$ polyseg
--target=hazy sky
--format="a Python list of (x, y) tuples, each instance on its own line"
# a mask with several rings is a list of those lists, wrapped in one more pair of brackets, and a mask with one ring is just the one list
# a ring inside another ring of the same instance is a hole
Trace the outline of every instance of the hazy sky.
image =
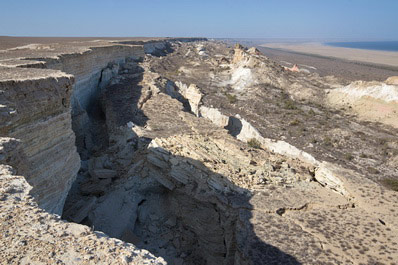
[(195, 1), (185, 0), (145, 0), (70, 0), (66, 1), (54, 0), (0, 0), (0, 35), (27, 36), (188, 36), (262, 38), (339, 38), (384, 39), (398, 40), (398, 0), (252, 0), (200, 0)]

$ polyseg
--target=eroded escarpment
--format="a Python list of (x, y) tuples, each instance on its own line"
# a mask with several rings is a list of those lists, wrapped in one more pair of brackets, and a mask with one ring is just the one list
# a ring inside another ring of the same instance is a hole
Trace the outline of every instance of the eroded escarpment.
[[(269, 158), (264, 152), (248, 149), (246, 145), (236, 140), (225, 131), (205, 119), (196, 117), (186, 109), (183, 103), (166, 94), (168, 82), (155, 73), (151, 73), (144, 61), (141, 67), (147, 70), (137, 75), (127, 73), (115, 78), (121, 80), (107, 87), (102, 99), (110, 141), (109, 147), (87, 161), (87, 168), (82, 169), (78, 191), (72, 194), (65, 208), (64, 216), (75, 222), (81, 222), (111, 235), (133, 243), (163, 257), (171, 263), (184, 262), (188, 264), (225, 264), (250, 262), (261, 263), (261, 257), (250, 257), (249, 250), (237, 245), (237, 241), (250, 241), (256, 239), (245, 239), (251, 232), (250, 222), (251, 198), (250, 187), (267, 183), (294, 182), (298, 179), (300, 183), (312, 178), (310, 173), (297, 164), (295, 169), (288, 169), (288, 163), (283, 163), (283, 159), (276, 157)], [(279, 262), (296, 260), (269, 245), (260, 243), (258, 253), (268, 249), (275, 250), (274, 259)], [(242, 227), (238, 226), (240, 211), (247, 211), (242, 222)], [(268, 171), (273, 170), (272, 164), (275, 164), (274, 175), (269, 175)], [(283, 174), (284, 178), (278, 178), (277, 174)], [(277, 160), (272, 162), (266, 159)]]
[[(155, 258), (148, 253), (131, 246), (124, 246), (120, 241), (104, 238), (83, 227), (77, 226), (70, 229), (58, 218), (43, 212), (39, 214), (38, 206), (51, 213), (61, 214), (67, 195), (81, 165), (79, 155), (76, 151), (75, 134), (86, 126), (90, 126), (91, 118), (85, 114), (96, 108), (97, 96), (101, 88), (114, 73), (103, 73), (108, 64), (117, 65), (127, 60), (136, 60), (142, 58), (148, 44), (154, 54), (169, 46), (165, 40), (148, 40), (139, 44), (129, 40), (129, 44), (116, 44), (109, 41), (64, 43), (56, 43), (48, 45), (29, 45), (2, 51), (0, 56), (1, 116), (1, 139), (8, 148), (2, 147), (2, 164), (6, 165), (2, 170), (2, 237), (1, 246), (3, 250), (1, 259), (7, 263), (20, 262), (50, 262), (62, 261), (69, 263), (81, 261), (95, 263), (102, 262), (108, 264), (114, 262), (161, 264), (164, 260)], [(118, 249), (124, 249), (127, 256), (111, 254), (111, 249), (106, 247), (98, 252), (96, 257), (92, 255), (94, 249), (105, 242), (105, 247), (116, 243)], [(40, 236), (29, 237), (34, 233), (45, 234), (51, 243), (40, 244)], [(14, 141), (20, 142), (18, 156), (13, 157), (15, 145)], [(40, 254), (50, 249), (55, 251), (47, 257)], [(72, 127), (72, 119), (74, 123), (83, 112), (83, 118)], [(37, 223), (38, 227), (35, 232), (28, 227)], [(84, 248), (88, 252), (78, 254), (80, 247)], [(62, 236), (70, 238), (69, 242), (63, 242)], [(59, 69), (66, 72), (51, 70), (45, 68)], [(54, 227), (57, 231), (50, 231), (48, 227)], [(88, 134), (83, 131), (83, 138)], [(16, 246), (6, 251), (11, 245)], [(28, 193), (34, 197), (25, 196)], [(18, 240), (23, 240), (19, 245)]]
[[(362, 174), (363, 164), (347, 169), (344, 163), (324, 158), (331, 146), (320, 150), (303, 148), (302, 141), (293, 142), (294, 133), (275, 136), (290, 113), (299, 109), (316, 112), (320, 121), (325, 114), (333, 121), (343, 120), (327, 108), (316, 107), (310, 100), (319, 101), (325, 96), (323, 90), (334, 88), (338, 80), (288, 72), (253, 49), (248, 50), (238, 47), (234, 50), (215, 42), (175, 43), (141, 45), (140, 56), (119, 54), (120, 50), (131, 51), (129, 47), (112, 47), (108, 51), (116, 57), (106, 55), (102, 62), (95, 50), (65, 59), (70, 70), (76, 70), (81, 55), (94, 70), (84, 70), (79, 78), (81, 87), (74, 92), (65, 89), (73, 77), (54, 78), (53, 107), (44, 107), (40, 114), (63, 112), (76, 135), (76, 145), (65, 150), (60, 148), (46, 156), (65, 155), (65, 151), (78, 150), (81, 159), (76, 180), (71, 190), (61, 192), (68, 195), (63, 212), (63, 218), (86, 226), (68, 223), (38, 209), (32, 198), (27, 195), (29, 188), (23, 177), (16, 177), (9, 166), (2, 176), (2, 233), (8, 238), (2, 241), (2, 249), (11, 244), (11, 250), (2, 252), (2, 259), (12, 262), (25, 259), (31, 262), (60, 260), (64, 262), (158, 264), (164, 260), (170, 264), (313, 264), (332, 262), (348, 264), (390, 262), (396, 259), (397, 194), (374, 182), (371, 176)], [(23, 139), (19, 149), (13, 139), (4, 140), (2, 164), (13, 165), (18, 173), (22, 170), (29, 145)], [(281, 103), (285, 120), (273, 123), (280, 116), (270, 113)], [(68, 104), (70, 94), (75, 96), (71, 115), (67, 107), (61, 108), (56, 102)], [(56, 244), (41, 243), (36, 235), (24, 240), (32, 231)], [(384, 131), (369, 125), (369, 132), (384, 136)], [(16, 114), (8, 102), (3, 108), (8, 115)], [(36, 231), (29, 228), (25, 215), (30, 216)], [(160, 57), (143, 54), (154, 49)], [(310, 98), (309, 102), (298, 101), (294, 96)], [(52, 251), (49, 257), (38, 254), (48, 250)], [(268, 109), (258, 108), (266, 99)], [(37, 132), (33, 139), (43, 141)], [(11, 94), (6, 100), (13, 102)], [(302, 118), (298, 110), (295, 117)], [(38, 185), (37, 190), (47, 192)], [(15, 255), (18, 251), (27, 255)]]
[[(266, 138), (254, 125), (240, 115), (230, 115), (231, 108), (216, 108), (207, 103), (207, 98), (218, 94), (193, 83), (186, 85), (191, 80), (200, 80), (206, 84), (206, 79), (189, 75), (199, 75), (201, 69), (190, 70), (183, 64), (178, 72), (173, 67), (183, 62), (203, 69), (204, 74), (208, 63), (214, 58), (211, 49), (228, 49), (220, 44), (203, 43), (174, 45), (177, 54), (171, 53), (163, 57), (148, 57), (142, 62), (130, 62), (121, 68), (121, 72), (102, 90), (101, 107), (107, 130), (109, 145), (84, 161), (74, 192), (70, 194), (64, 213), (65, 218), (91, 226), (108, 234), (149, 250), (172, 264), (261, 264), (264, 260), (272, 264), (300, 263), (311, 264), (322, 262), (347, 263), (372, 263), (381, 258), (387, 262), (396, 257), (386, 254), (383, 249), (388, 245), (390, 254), (395, 250), (396, 194), (384, 188), (355, 171), (322, 160), (320, 156), (304, 151), (285, 141)], [(227, 73), (219, 72), (212, 80), (222, 79)], [(190, 56), (182, 61), (172, 61), (180, 55)], [(278, 66), (272, 63), (269, 71)], [(250, 142), (256, 138), (258, 146)]]
[[(88, 156), (85, 152), (93, 146), (102, 144), (93, 142), (91, 135), (104, 132), (101, 121), (101, 116), (97, 117), (98, 104), (100, 91), (118, 71), (119, 65), (128, 60), (141, 60), (145, 53), (162, 54), (170, 48), (168, 41), (160, 40), (135, 41), (131, 40), (108, 41), (101, 40), (81, 42), (63, 42), (45, 45), (34, 44), (5, 50), (0, 54), (2, 119), (2, 135), (22, 140), (27, 160), (25, 164), (26, 171), (20, 170), (20, 174), (28, 173), (27, 180), (33, 187), (31, 193), (37, 200), (41, 207), (52, 213), (61, 214), (65, 199), (80, 167), (79, 155), (76, 151), (76, 146), (81, 157)], [(71, 122), (73, 131), (70, 126)]]

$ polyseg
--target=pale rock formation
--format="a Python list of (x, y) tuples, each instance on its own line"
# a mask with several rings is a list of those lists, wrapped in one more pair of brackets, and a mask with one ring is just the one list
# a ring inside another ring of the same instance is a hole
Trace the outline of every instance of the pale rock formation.
[(286, 142), (281, 140), (273, 140), (265, 138), (261, 135), (257, 129), (244, 119), (238, 114), (233, 117), (229, 117), (221, 113), (221, 111), (217, 109), (204, 106), (201, 106), (200, 110), (201, 116), (210, 120), (216, 125), (227, 129), (233, 135), (239, 140), (246, 142), (250, 140), (255, 139), (261, 143), (262, 147), (279, 154), (299, 159), (305, 162), (313, 164), (316, 167), (319, 163), (314, 157), (309, 154)]
[[(55, 46), (51, 51), (59, 51), (50, 55), (45, 53), (37, 55), (36, 59), (41, 56), (47, 68), (58, 69), (69, 74), (58, 71), (34, 69), (6, 69), (2, 70), (0, 85), (6, 93), (2, 94), (1, 100), (8, 109), (8, 114), (2, 122), (2, 134), (20, 139), (24, 144), (24, 151), (27, 161), (28, 171), (20, 173), (26, 174), (29, 182), (33, 187), (32, 194), (38, 200), (39, 205), (50, 212), (61, 214), (66, 196), (76, 176), (80, 163), (75, 144), (75, 136), (70, 125), (72, 121), (70, 103), (72, 107), (73, 127), (77, 137), (76, 142), (79, 150), (84, 146), (95, 146), (88, 132), (90, 121), (86, 111), (98, 97), (100, 88), (108, 84), (111, 77), (117, 74), (119, 68), (118, 64), (125, 62), (126, 58), (141, 58), (145, 55), (142, 46), (124, 45), (111, 45), (102, 43), (103, 47), (95, 47), (91, 48), (87, 45), (102, 45), (98, 44), (86, 44), (87, 46), (78, 46), (72, 51), (66, 50), (61, 46)], [(13, 74), (8, 77), (8, 72)]]
[(398, 85), (394, 85), (394, 78), (390, 78), (385, 83), (381, 82), (371, 82), (359, 81), (353, 82), (347, 86), (330, 90), (327, 98), (329, 105), (340, 108), (348, 108), (352, 112), (358, 115), (361, 119), (380, 122), (398, 128), (398, 104), (397, 106), (398, 98)]
[(246, 51), (250, 54), (255, 55), (261, 55), (261, 53), (257, 48), (253, 47), (250, 48)]
[(388, 78), (387, 79), (385, 82), (387, 85), (398, 85), (398, 76), (392, 76)]
[(195, 84), (190, 84), (188, 87), (187, 85), (180, 82), (176, 82), (175, 85), (178, 87), (179, 91), (184, 98), (188, 101), (191, 108), (191, 110), (194, 114), (198, 116), (199, 114), (199, 109), (201, 104), (201, 100), (203, 95), (200, 90)]
[(334, 172), (329, 169), (331, 166), (324, 162), (320, 164), (318, 168), (316, 168), (314, 177), (320, 184), (338, 192), (345, 196), (349, 195), (345, 189), (343, 184), (341, 180), (335, 174)]
[(200, 116), (210, 120), (215, 124), (218, 126), (222, 127), (226, 127), (229, 123), (230, 119), (228, 116), (222, 114), (218, 109), (204, 106), (201, 106), (200, 109)]

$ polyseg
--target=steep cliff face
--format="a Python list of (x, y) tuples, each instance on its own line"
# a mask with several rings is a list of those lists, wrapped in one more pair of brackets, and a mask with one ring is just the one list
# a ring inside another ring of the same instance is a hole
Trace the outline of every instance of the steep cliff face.
[(13, 137), (21, 140), (26, 161), (24, 168), (18, 168), (18, 173), (24, 174), (32, 187), (31, 193), (36, 199), (40, 207), (52, 213), (61, 214), (66, 197), (80, 167), (80, 160), (76, 148), (77, 144), (79, 151), (86, 148), (89, 136), (90, 118), (88, 112), (95, 107), (101, 87), (105, 86), (113, 76), (118, 74), (119, 66), (127, 60), (141, 60), (146, 51), (150, 53), (165, 52), (168, 46), (162, 41), (156, 41), (156, 45), (148, 41), (139, 45), (114, 43), (105, 41), (68, 44), (35, 45), (18, 48), (3, 52), (0, 57), (1, 72), (0, 87), (2, 91), (0, 98), (2, 111), (1, 122), (1, 136)]
[(73, 92), (71, 96), (72, 122), (72, 127), (76, 137), (76, 143), (77, 149), (81, 156), (87, 157), (87, 149), (90, 149), (96, 143), (93, 143), (90, 129), (95, 118), (90, 114), (98, 109), (99, 96), (101, 89), (108, 84), (111, 78), (117, 75), (120, 67), (127, 60), (141, 60), (144, 56), (144, 46), (130, 45), (114, 45), (112, 46), (92, 48), (80, 54), (69, 54), (60, 56), (58, 59), (49, 59), (46, 64), (48, 68), (58, 69), (75, 77), (75, 83), (73, 87)]
[(4, 76), (0, 81), (0, 87), (1, 91), (0, 100), (4, 110), (1, 117), (1, 134), (18, 139), (22, 142), (24, 160), (18, 168), (18, 173), (25, 175), (27, 180), (33, 188), (30, 192), (36, 199), (40, 206), (50, 212), (61, 213), (66, 196), (80, 166), (80, 160), (75, 148), (75, 137), (71, 127), (71, 113), (69, 105), (73, 82), (73, 76), (65, 74), (59, 71), (33, 69), (29, 70), (30, 77), (26, 77), (27, 69), (17, 69), (18, 73), (23, 77), (10, 79)]
[(95, 99), (99, 92), (99, 86), (102, 80), (103, 84), (109, 81), (110, 77), (102, 76), (103, 70), (107, 67), (109, 63), (113, 63), (120, 64), (125, 62), (126, 58), (134, 58), (138, 60), (144, 56), (144, 50), (142, 46), (130, 45), (112, 45), (114, 46), (92, 48), (80, 54), (72, 54), (62, 55), (57, 59), (48, 59), (46, 64), (47, 68), (56, 69), (74, 76), (75, 80), (71, 102), (73, 111), (78, 110), (82, 108), (86, 110)]

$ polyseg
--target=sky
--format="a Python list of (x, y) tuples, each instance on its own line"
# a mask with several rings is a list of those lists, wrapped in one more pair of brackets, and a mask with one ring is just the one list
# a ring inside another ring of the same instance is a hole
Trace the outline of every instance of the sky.
[(297, 38), (383, 40), (398, 40), (398, 0), (245, 0), (200, 0), (195, 1), (187, 0), (138, 0), (67, 0), (0, 0), (0, 35), (15, 36), (73, 36), (132, 37), (139, 36), (186, 37), (197, 36), (213, 38)]

